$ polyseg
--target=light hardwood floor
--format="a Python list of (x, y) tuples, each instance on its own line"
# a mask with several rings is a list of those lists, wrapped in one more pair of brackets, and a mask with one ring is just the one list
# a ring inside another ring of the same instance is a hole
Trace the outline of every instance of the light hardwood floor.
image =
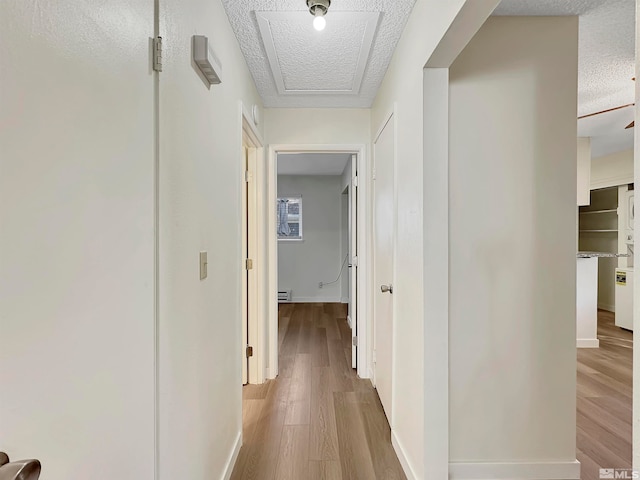
[(232, 475), (231, 480), (393, 480), (406, 478), (390, 442), (390, 430), (377, 394), (370, 381), (359, 379), (351, 367), (351, 331), (346, 321), (346, 306), (339, 304), (282, 304), (279, 311), (279, 349), (280, 373), (277, 379), (260, 386), (244, 386), (243, 398), (243, 432), (244, 442)]
[[(346, 321), (346, 312), (341, 304), (287, 304), (280, 307), (279, 324), (280, 374), (277, 380), (259, 386), (247, 385), (243, 392), (243, 444), (231, 480), (352, 480), (393, 480), (406, 478), (390, 443), (390, 431), (377, 394), (369, 381), (358, 379), (351, 367), (351, 333)], [(600, 310), (598, 331), (600, 349), (578, 349), (577, 388), (577, 458), (581, 463), (581, 480), (599, 480), (599, 468), (631, 468), (631, 451), (632, 333), (615, 327), (613, 314)]]
[(632, 333), (614, 326), (614, 314), (604, 311), (598, 311), (598, 336), (600, 340), (600, 349), (578, 349), (577, 396), (577, 457), (581, 464), (581, 480), (599, 480), (599, 468), (631, 468), (632, 410)]

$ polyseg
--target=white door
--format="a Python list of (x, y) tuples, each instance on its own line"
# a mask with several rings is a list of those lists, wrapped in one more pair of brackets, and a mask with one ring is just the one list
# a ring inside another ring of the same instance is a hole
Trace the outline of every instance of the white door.
[(382, 404), (390, 424), (392, 423), (393, 345), (393, 263), (395, 215), (394, 174), (395, 128), (392, 116), (377, 138), (374, 145), (374, 283), (374, 381)]
[(242, 301), (242, 370), (243, 384), (251, 383), (255, 384), (261, 381), (258, 370), (257, 354), (258, 342), (258, 328), (257, 324), (258, 314), (258, 308), (257, 293), (258, 289), (257, 266), (255, 262), (257, 254), (257, 197), (255, 181), (255, 173), (257, 158), (256, 148), (246, 146), (249, 142), (245, 138), (244, 145), (242, 209), (243, 213), (242, 228), (243, 250)]
[(349, 256), (350, 260), (349, 283), (349, 314), (352, 321), (352, 368), (357, 369), (357, 337), (358, 333), (357, 310), (357, 272), (358, 268), (357, 247), (357, 156), (352, 154), (351, 163), (351, 184), (349, 188)]

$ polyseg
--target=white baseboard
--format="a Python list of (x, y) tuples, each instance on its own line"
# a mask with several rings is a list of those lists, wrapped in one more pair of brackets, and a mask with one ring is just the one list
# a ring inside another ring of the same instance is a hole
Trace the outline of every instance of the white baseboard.
[(576, 460), (567, 462), (533, 463), (449, 463), (449, 480), (455, 480), (571, 480), (580, 480), (580, 463)]
[(341, 303), (344, 304), (348, 304), (349, 302), (349, 298), (347, 297), (342, 297), (341, 299)]
[(610, 304), (598, 303), (597, 308), (601, 310), (604, 310), (610, 312), (615, 313), (615, 305)]
[(576, 344), (577, 348), (599, 348), (599, 339), (577, 339)]
[(224, 474), (222, 478), (225, 480), (229, 480), (230, 479), (242, 445), (242, 432), (239, 432), (236, 439), (233, 449), (225, 467)]
[(340, 297), (293, 297), (290, 303), (341, 303)]
[(394, 431), (392, 429), (391, 436), (392, 445), (407, 478), (407, 480), (418, 480), (414, 470), (411, 465), (406, 455), (401, 443), (397, 437)]

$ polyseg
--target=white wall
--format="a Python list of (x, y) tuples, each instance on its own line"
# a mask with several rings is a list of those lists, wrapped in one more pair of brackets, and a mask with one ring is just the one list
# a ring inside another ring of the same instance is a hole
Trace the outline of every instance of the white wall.
[(610, 187), (624, 184), (633, 183), (634, 173), (634, 153), (633, 149), (609, 155), (592, 159), (591, 164), (591, 190), (596, 189)]
[[(399, 186), (397, 199), (398, 217), (394, 287), (394, 301), (396, 313), (394, 383), (394, 442), (406, 469), (418, 479), (425, 478), (425, 426), (423, 419), (425, 404), (430, 405), (429, 394), (424, 388), (424, 344), (423, 335), (425, 326), (423, 260), (423, 154), (423, 68), (466, 1), (462, 0), (425, 0), (416, 2), (373, 106), (371, 127), (372, 137), (378, 131), (389, 112), (396, 106), (396, 179)], [(440, 436), (431, 439), (436, 443), (440, 441)]]
[(43, 464), (43, 480), (90, 479), (153, 479), (154, 403), (154, 264), (153, 77), (149, 70), (149, 37), (153, 36), (153, 2), (80, 0), (72, 2), (47, 2), (26, 0), (0, 2), (0, 265), (0, 448), (14, 458), (39, 458)]
[(578, 137), (577, 142), (577, 205), (580, 206), (589, 205), (590, 201), (591, 167), (591, 137)]
[(342, 236), (341, 220), (342, 200), (341, 176), (322, 176), (316, 175), (300, 176), (278, 175), (278, 196), (302, 195), (303, 241), (278, 241), (278, 290), (292, 290), (292, 301), (297, 302), (341, 302), (341, 282), (319, 288), (319, 282), (333, 282), (338, 276), (343, 259), (341, 250)]
[[(160, 359), (160, 406), (159, 443), (161, 480), (221, 478), (241, 432), (241, 242), (241, 187), (243, 179), (240, 100), (250, 109), (252, 104), (261, 103), (220, 1), (196, 0), (186, 3), (179, 0), (161, 0), (161, 34), (165, 42), (164, 70), (161, 76), (160, 112), (171, 112), (161, 117), (160, 172)], [(206, 88), (190, 62), (192, 34), (206, 34), (223, 67), (223, 84)], [(208, 251), (208, 278), (200, 282), (198, 258), (200, 251)]]
[[(575, 459), (576, 325), (575, 287), (576, 125), (578, 22), (576, 17), (491, 17), (465, 49), (450, 69), (450, 352), (450, 458), (453, 463), (504, 463), (515, 463), (507, 478), (519, 478), (524, 473), (518, 463), (561, 462), (570, 470)], [(545, 478), (569, 478), (550, 467)]]
[(265, 137), (268, 144), (370, 144), (370, 109), (326, 109), (318, 108), (314, 109), (306, 108), (293, 109), (275, 108), (266, 108), (264, 112)]

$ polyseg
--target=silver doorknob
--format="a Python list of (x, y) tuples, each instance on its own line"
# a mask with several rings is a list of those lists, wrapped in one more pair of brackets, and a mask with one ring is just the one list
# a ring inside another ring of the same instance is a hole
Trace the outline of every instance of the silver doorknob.
[(381, 285), (381, 292), (383, 293), (387, 293), (393, 294), (393, 286), (391, 285)]

